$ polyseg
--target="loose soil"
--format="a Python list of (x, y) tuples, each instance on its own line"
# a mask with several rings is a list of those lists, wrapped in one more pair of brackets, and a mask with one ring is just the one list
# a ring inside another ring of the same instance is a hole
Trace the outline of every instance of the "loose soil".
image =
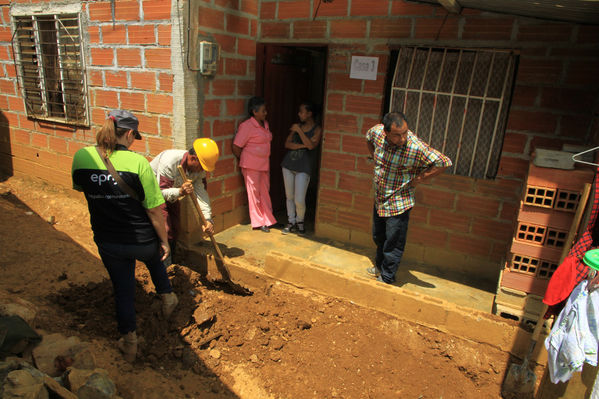
[(138, 333), (142, 340), (138, 360), (132, 365), (124, 361), (115, 346), (117, 337), (112, 287), (93, 243), (87, 208), (82, 194), (34, 180), (13, 177), (0, 183), (0, 288), (35, 304), (39, 308), (34, 328), (45, 333), (58, 332), (90, 342), (99, 366), (107, 370), (123, 398), (494, 398), (499, 398), (501, 385), (509, 360), (506, 354), (489, 346), (467, 341), (334, 298), (321, 296), (272, 281), (250, 296), (235, 295), (222, 286), (213, 283), (184, 264), (173, 265), (167, 270), (181, 302), (169, 324), (160, 316), (160, 303), (145, 267), (138, 265), (136, 302)]

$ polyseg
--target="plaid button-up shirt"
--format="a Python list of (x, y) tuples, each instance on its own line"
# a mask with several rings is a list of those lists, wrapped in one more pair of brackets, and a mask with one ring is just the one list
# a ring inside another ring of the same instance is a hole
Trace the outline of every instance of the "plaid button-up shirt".
[(404, 146), (395, 146), (387, 141), (383, 124), (378, 124), (367, 131), (366, 138), (374, 147), (374, 182), (376, 194), (375, 203), (378, 215), (382, 217), (396, 216), (413, 207), (415, 202), (414, 188), (408, 184), (420, 173), (432, 166), (443, 167), (448, 167), (453, 164), (449, 158), (431, 147), (409, 131), (407, 141)]

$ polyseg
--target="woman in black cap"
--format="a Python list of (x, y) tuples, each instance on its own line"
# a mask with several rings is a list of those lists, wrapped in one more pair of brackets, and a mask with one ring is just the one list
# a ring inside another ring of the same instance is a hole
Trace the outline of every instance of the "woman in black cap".
[(83, 191), (87, 200), (92, 228), (100, 256), (110, 276), (114, 289), (118, 330), (124, 336), (119, 340), (118, 347), (124, 354), (125, 359), (131, 362), (135, 360), (137, 349), (136, 320), (134, 303), (135, 295), (135, 259), (146, 263), (157, 292), (162, 296), (164, 317), (168, 318), (178, 303), (177, 297), (173, 292), (163, 261), (170, 253), (165, 227), (165, 222), (160, 207), (164, 200), (156, 179), (148, 161), (142, 156), (128, 150), (136, 139), (141, 139), (138, 129), (138, 119), (128, 111), (114, 109), (96, 136), (97, 145), (80, 149), (73, 158), (72, 177), (74, 190)]

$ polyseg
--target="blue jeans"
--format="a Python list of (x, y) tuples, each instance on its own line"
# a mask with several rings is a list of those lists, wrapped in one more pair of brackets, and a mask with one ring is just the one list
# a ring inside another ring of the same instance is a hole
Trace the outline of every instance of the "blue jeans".
[(144, 262), (151, 276), (152, 281), (158, 294), (171, 293), (172, 289), (166, 270), (162, 262), (158, 241), (147, 244), (127, 244), (100, 242), (96, 242), (102, 261), (110, 276), (114, 290), (118, 330), (122, 335), (136, 330), (135, 297), (135, 263), (136, 259)]
[(375, 206), (373, 214), (373, 239), (377, 247), (375, 263), (381, 273), (381, 277), (384, 282), (390, 284), (395, 281), (395, 276), (404, 252), (406, 242), (410, 209), (399, 215), (388, 217), (379, 217)]

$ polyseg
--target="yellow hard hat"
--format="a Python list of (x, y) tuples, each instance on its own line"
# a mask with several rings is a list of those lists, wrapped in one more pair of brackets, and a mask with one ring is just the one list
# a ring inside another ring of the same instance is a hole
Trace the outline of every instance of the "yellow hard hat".
[(194, 149), (203, 169), (210, 172), (214, 170), (219, 157), (219, 152), (218, 147), (215, 141), (211, 139), (207, 138), (198, 138), (193, 143), (193, 149)]

